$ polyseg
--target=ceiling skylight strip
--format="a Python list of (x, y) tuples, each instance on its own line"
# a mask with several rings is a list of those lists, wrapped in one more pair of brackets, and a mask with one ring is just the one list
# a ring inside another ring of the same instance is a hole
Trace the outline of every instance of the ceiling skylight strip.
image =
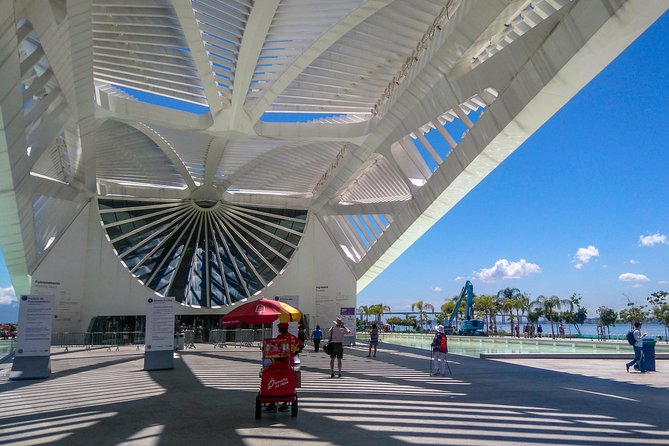
[[(234, 256), (230, 250), (229, 243), (232, 243), (235, 247), (238, 253), (242, 256), (242, 253), (234, 239), (232, 237), (227, 228), (221, 220), (215, 220), (217, 228), (221, 231), (220, 234), (224, 233), (227, 237), (221, 237), (224, 241), (223, 246), (229, 258), (234, 269), (236, 275), (244, 290), (244, 294), (247, 296), (251, 295), (248, 288), (247, 283), (239, 269), (237, 261), (242, 261), (235, 256)], [(245, 256), (244, 255), (244, 259), (248, 261)], [(254, 273), (257, 274), (257, 273), (254, 269)]]
[[(226, 279), (225, 268), (224, 262), (221, 258), (219, 249), (212, 249), (216, 258), (217, 266), (218, 266), (225, 295), (225, 304), (230, 305), (234, 302), (231, 299), (229, 286)], [(221, 239), (220, 243), (217, 239), (218, 232), (216, 230), (214, 221), (213, 216), (208, 214), (207, 217), (207, 223), (209, 226), (209, 232), (211, 235), (211, 240), (210, 242), (213, 247), (217, 247), (225, 242)]]

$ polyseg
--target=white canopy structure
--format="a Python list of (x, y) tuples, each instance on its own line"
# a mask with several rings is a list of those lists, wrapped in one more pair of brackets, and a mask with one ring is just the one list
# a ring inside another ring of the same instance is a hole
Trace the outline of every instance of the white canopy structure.
[(179, 314), (224, 313), (237, 302), (257, 296), (294, 296), (313, 323), (327, 323), (344, 308), (355, 307), (355, 296), (668, 9), (664, 0), (19, 0), (0, 0), (0, 244), (17, 294), (49, 292), (56, 295), (57, 330), (85, 329), (93, 316), (142, 314), (146, 295), (173, 295)]

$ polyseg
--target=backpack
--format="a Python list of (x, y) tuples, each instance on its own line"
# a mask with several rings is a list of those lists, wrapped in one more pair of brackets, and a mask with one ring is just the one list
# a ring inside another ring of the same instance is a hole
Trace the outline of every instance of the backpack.
[(634, 332), (632, 331), (628, 331), (626, 338), (629, 344), (633, 346), (636, 344), (636, 340), (634, 336)]
[(442, 335), (440, 338), (439, 344), (437, 348), (438, 351), (441, 352), (447, 353), (448, 352), (447, 345), (447, 339), (445, 335)]

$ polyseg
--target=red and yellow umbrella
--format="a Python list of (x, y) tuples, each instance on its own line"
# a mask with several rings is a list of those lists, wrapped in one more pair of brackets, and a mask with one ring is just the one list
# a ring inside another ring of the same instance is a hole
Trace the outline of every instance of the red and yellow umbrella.
[(236, 326), (243, 323), (250, 324), (270, 324), (279, 319), (280, 322), (295, 322), (301, 320), (302, 316), (301, 311), (283, 302), (262, 298), (257, 300), (245, 303), (235, 308), (221, 318), (221, 326)]

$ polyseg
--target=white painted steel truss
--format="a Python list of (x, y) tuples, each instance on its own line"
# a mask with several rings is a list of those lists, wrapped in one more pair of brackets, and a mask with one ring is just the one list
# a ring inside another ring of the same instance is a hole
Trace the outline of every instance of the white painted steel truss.
[(310, 218), (318, 219), (349, 264), (360, 289), (380, 273), (668, 8), (662, 0), (124, 0), (0, 0), (0, 213), (0, 242), (17, 292), (29, 291), (29, 276), (80, 211), (91, 199), (100, 204), (102, 222), (121, 261), (145, 284), (160, 293), (179, 283), (178, 300), (194, 306), (220, 306), (257, 293), (288, 263)]

